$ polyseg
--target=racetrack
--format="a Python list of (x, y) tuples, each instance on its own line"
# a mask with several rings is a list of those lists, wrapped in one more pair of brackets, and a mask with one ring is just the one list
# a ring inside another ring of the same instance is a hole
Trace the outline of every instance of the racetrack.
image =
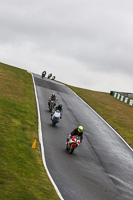
[[(88, 106), (76, 95), (68, 88), (62, 84), (56, 82), (45, 78), (43, 79), (38, 75), (34, 75), (40, 110), (43, 139), (45, 157), (47, 166), (52, 177), (62, 195), (65, 200), (73, 199), (74, 200), (133, 200), (133, 153), (131, 150), (111, 128)], [(65, 149), (66, 138), (71, 131), (79, 125), (84, 126), (84, 136), (83, 143), (76, 149), (71, 156)], [(64, 112), (63, 117), (58, 124), (54, 128), (51, 124), (50, 113), (48, 110), (48, 97), (54, 92), (58, 99), (58, 103), (62, 103)]]

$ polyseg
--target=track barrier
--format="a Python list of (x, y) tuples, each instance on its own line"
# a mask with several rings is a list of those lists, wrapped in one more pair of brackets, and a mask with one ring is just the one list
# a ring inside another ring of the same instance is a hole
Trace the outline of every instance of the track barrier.
[[(110, 94), (111, 95), (117, 99), (124, 102), (125, 103), (129, 104), (129, 105), (133, 106), (133, 99), (129, 98), (128, 97), (124, 95), (124, 93), (120, 93), (115, 91), (111, 91)], [(128, 95), (129, 94), (127, 94), (127, 95)], [(125, 94), (126, 94), (126, 93), (125, 93)]]

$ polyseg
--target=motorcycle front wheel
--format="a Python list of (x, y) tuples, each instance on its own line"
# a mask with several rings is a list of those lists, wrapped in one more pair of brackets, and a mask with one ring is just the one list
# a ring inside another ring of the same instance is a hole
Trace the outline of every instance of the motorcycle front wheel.
[(72, 154), (74, 151), (74, 146), (72, 146), (69, 150), (69, 154)]
[(52, 122), (52, 126), (55, 126), (56, 123), (53, 121)]
[(52, 105), (50, 108), (50, 112), (52, 113), (54, 107)]

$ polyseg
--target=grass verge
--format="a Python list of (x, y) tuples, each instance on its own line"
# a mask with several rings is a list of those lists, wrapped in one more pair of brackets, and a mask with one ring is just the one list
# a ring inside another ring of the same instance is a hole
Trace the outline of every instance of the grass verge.
[[(3, 200), (44, 200), (55, 200), (59, 199), (49, 179), (43, 166), (41, 156), (39, 144), (38, 139), (38, 125), (37, 112), (32, 78), (30, 74), (23, 70), (0, 63), (0, 199)], [(37, 140), (37, 145), (35, 150), (31, 148), (33, 143), (36, 138)]]

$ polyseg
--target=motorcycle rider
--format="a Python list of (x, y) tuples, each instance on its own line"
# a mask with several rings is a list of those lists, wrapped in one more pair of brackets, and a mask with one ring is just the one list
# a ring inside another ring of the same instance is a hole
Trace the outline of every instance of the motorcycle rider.
[(78, 126), (77, 128), (73, 130), (69, 136), (68, 135), (67, 142), (68, 142), (71, 137), (75, 135), (76, 135), (80, 136), (80, 140), (82, 143), (83, 137), (83, 126)]
[(55, 80), (55, 76), (54, 77), (53, 75), (52, 80)]
[[(50, 101), (52, 101), (52, 100), (56, 102), (57, 102), (58, 99), (57, 98), (55, 94), (56, 93), (51, 93), (53, 94), (49, 97), (48, 101), (48, 105), (50, 108)], [(56, 104), (55, 102), (54, 107)]]
[(51, 116), (51, 120), (52, 118), (52, 117), (55, 111), (59, 110), (60, 112), (60, 120), (62, 117), (63, 113), (62, 104), (59, 104), (59, 105), (54, 108), (56, 109), (53, 109)]
[(46, 71), (43, 71), (42, 74), (42, 78), (45, 77), (46, 73)]
[(49, 79), (52, 77), (52, 73), (51, 72), (48, 76), (48, 80)]

